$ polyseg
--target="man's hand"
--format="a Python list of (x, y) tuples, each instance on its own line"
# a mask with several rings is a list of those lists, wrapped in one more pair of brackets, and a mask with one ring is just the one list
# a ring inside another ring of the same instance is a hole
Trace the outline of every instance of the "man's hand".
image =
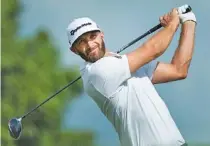
[(192, 21), (196, 23), (197, 23), (196, 20), (196, 18), (193, 12), (192, 11), (184, 14), (181, 14), (181, 11), (179, 7), (178, 10), (178, 11), (180, 15), (179, 16), (181, 24), (183, 24), (187, 21)]
[(177, 29), (179, 25), (180, 21), (179, 14), (178, 16), (178, 11), (175, 7), (173, 10), (172, 8), (172, 11), (160, 17), (159, 20), (162, 26), (165, 27), (172, 25)]

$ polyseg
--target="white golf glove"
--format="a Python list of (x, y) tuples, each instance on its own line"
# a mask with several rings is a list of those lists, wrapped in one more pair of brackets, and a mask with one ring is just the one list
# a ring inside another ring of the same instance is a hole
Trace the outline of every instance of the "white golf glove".
[(194, 21), (196, 24), (196, 18), (193, 12), (192, 11), (184, 14), (181, 13), (185, 12), (185, 5), (183, 6), (178, 8), (179, 17), (180, 19), (180, 23), (182, 23), (182, 24), (187, 21)]

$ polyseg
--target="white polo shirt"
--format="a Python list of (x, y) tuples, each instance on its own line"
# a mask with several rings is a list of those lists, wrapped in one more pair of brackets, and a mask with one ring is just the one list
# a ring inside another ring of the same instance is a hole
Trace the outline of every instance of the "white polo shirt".
[(158, 94), (154, 86), (151, 81), (153, 72), (156, 66), (156, 61), (153, 61), (140, 68), (135, 73), (131, 74), (129, 68), (127, 57), (126, 55), (120, 55), (116, 54), (116, 56), (103, 57), (103, 58), (94, 63), (87, 63), (87, 61), (83, 67), (82, 65), (81, 72), (83, 81), (84, 89), (89, 96), (93, 99), (104, 114), (107, 118), (113, 125), (118, 134), (121, 146), (179, 146), (185, 143), (183, 138), (171, 116), (164, 102)]

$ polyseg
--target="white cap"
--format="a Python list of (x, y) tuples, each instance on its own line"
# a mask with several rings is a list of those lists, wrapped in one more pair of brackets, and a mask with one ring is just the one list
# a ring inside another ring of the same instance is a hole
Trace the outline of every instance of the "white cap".
[(83, 18), (78, 18), (73, 20), (68, 26), (67, 31), (68, 39), (70, 46), (71, 49), (72, 45), (78, 37), (87, 32), (91, 31), (98, 30), (100, 31), (99, 27), (97, 25), (94, 21), (87, 17), (81, 17)]

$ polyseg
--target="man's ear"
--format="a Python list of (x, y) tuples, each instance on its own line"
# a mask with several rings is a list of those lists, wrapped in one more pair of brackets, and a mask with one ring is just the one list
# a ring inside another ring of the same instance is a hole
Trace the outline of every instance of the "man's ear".
[(104, 32), (101, 31), (101, 36), (103, 40), (104, 38)]
[(77, 50), (75, 48), (71, 47), (70, 49), (73, 53), (78, 54)]

